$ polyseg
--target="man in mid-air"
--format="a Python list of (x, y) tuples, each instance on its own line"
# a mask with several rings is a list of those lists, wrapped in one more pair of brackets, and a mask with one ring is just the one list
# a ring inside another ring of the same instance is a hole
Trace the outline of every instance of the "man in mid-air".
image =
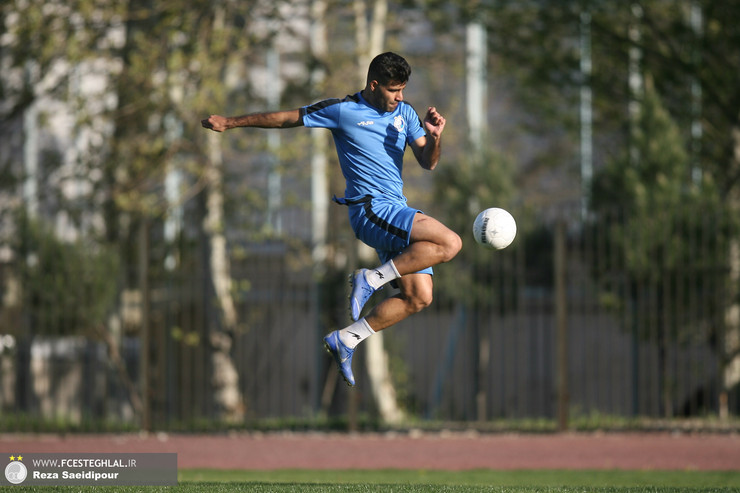
[[(325, 346), (334, 358), (345, 381), (351, 386), (356, 385), (351, 365), (354, 351), (358, 344), (378, 331), (388, 328), (429, 305), (433, 297), (432, 266), (449, 261), (456, 256), (462, 245), (460, 237), (436, 219), (408, 206), (403, 191), (402, 169), (405, 150), (409, 145), (422, 169), (433, 170), (438, 165), (441, 151), (441, 137), (446, 121), (435, 107), (429, 107), (422, 122), (411, 105), (404, 101), (404, 92), (412, 70), (404, 58), (389, 51), (375, 57), (370, 64), (365, 89), (342, 99), (327, 99), (298, 109), (250, 114), (234, 117), (211, 116), (201, 122), (204, 127), (219, 132), (237, 127), (288, 128), (300, 126), (326, 128), (332, 132), (342, 172), (346, 181), (345, 196), (333, 200), (348, 207), (350, 223), (357, 238), (376, 250), (381, 262), (380, 267), (356, 270), (351, 277), (350, 311), (354, 323), (340, 330), (335, 330), (324, 337)], [(363, 307), (373, 294), (392, 281), (400, 292), (380, 302), (360, 319)]]

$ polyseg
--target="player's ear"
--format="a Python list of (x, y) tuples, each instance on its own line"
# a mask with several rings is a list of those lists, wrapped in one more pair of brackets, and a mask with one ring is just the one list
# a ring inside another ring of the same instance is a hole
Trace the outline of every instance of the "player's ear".
[(379, 84), (377, 80), (370, 80), (368, 84), (369, 87), (372, 92), (374, 92), (378, 86)]

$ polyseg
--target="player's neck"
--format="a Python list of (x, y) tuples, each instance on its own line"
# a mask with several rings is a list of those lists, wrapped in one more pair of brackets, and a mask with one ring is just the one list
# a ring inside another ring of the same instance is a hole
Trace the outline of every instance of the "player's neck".
[(363, 99), (371, 106), (377, 110), (382, 113), (384, 111), (380, 105), (375, 99), (374, 93), (367, 87), (360, 92)]

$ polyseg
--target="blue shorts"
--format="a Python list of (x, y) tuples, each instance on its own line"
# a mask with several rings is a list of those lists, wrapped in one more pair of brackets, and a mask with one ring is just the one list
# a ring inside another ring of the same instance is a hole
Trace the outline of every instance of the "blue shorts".
[[(346, 201), (342, 199), (335, 199), (338, 203), (343, 203), (349, 206), (349, 217), (351, 226), (357, 238), (369, 246), (375, 249), (381, 262), (384, 263), (400, 254), (410, 243), (410, 234), (415, 216), (422, 211), (407, 206), (401, 202), (369, 197), (358, 201)], [(433, 275), (432, 266), (417, 272)]]

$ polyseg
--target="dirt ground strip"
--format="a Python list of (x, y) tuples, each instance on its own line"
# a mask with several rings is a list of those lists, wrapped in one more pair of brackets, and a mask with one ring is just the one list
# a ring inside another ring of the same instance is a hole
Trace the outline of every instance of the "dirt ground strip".
[(740, 435), (707, 433), (614, 433), (529, 435), (525, 434), (426, 433), (412, 432), (406, 433), (343, 434), (339, 433), (236, 433), (225, 435), (169, 434), (131, 435), (43, 435), (7, 434), (0, 437), (0, 453), (16, 454), (31, 453), (125, 453), (177, 452), (179, 468), (199, 468), (269, 470), (286, 468), (301, 469), (425, 469), (460, 470), (483, 468), (490, 469), (612, 469), (637, 470), (740, 470)]

